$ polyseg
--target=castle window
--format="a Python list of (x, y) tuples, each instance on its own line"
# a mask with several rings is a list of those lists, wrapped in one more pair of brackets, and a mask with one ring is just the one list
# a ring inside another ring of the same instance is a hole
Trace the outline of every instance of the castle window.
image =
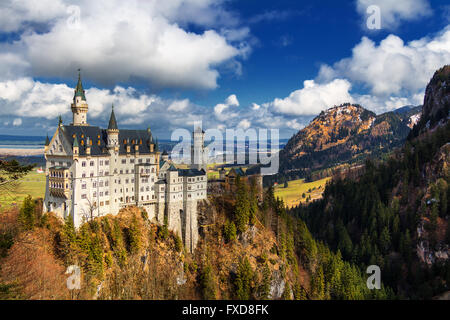
[(97, 197), (97, 194), (94, 190), (93, 195), (94, 198)]
[(93, 184), (94, 189), (97, 185), (97, 182), (95, 180), (93, 183)]
[(86, 184), (82, 184), (82, 189), (86, 189)]
[(105, 182), (105, 187), (109, 186), (109, 182), (107, 179)]
[(122, 164), (126, 164), (126, 159), (122, 159), (121, 162)]
[(90, 166), (93, 167), (94, 165), (94, 161), (90, 161)]
[(103, 160), (100, 160), (99, 163), (100, 166), (103, 166)]
[(85, 178), (86, 177), (86, 173), (82, 173), (82, 178)]
[(146, 161), (146, 163), (150, 163), (150, 158), (147, 158)]
[(105, 165), (109, 165), (109, 160), (105, 160)]
[(84, 140), (81, 140), (81, 145), (84, 145)]
[(123, 141), (123, 144), (126, 144), (127, 142), (127, 140), (125, 138)]
[(94, 177), (94, 173), (92, 171), (90, 174), (90, 177)]
[(136, 161), (134, 159), (130, 159), (130, 163), (134, 163)]
[(100, 139), (100, 135), (98, 135), (97, 138)]
[(86, 167), (86, 162), (84, 161), (82, 161), (82, 167)]
[(82, 194), (81, 197), (81, 199), (87, 199), (87, 198), (86, 194)]
[(105, 204), (108, 205), (109, 205), (109, 201), (106, 201)]
[(126, 168), (126, 174), (130, 173), (129, 172), (128, 168), (127, 170)]
[(138, 159), (138, 162), (139, 164), (142, 163), (142, 159)]
[(132, 144), (135, 144), (135, 140), (133, 138), (132, 140)]

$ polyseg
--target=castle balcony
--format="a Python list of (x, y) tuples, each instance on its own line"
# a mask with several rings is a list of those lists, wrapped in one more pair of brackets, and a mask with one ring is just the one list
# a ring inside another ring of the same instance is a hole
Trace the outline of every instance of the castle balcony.
[(70, 179), (69, 168), (65, 167), (50, 167), (49, 170), (49, 191), (52, 196), (63, 198), (69, 198), (70, 192)]

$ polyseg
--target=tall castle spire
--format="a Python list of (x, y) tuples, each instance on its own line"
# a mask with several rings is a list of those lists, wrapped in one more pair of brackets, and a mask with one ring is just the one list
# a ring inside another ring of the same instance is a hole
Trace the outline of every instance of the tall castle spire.
[(107, 148), (109, 149), (110, 153), (110, 154), (117, 153), (119, 149), (119, 131), (114, 111), (114, 105), (112, 105), (112, 108), (108, 127), (107, 132)]
[(78, 69), (78, 80), (77, 85), (75, 89), (74, 102), (76, 99), (76, 97), (81, 97), (81, 100), (86, 101), (85, 92), (82, 85), (81, 76), (81, 69)]
[(111, 130), (118, 130), (118, 128), (116, 118), (114, 112), (114, 105), (112, 105), (112, 109), (109, 122), (108, 129)]
[(72, 102), (71, 108), (73, 115), (73, 121), (72, 125), (77, 126), (88, 126), (87, 119), (88, 105), (86, 102), (85, 92), (82, 85), (80, 69), (78, 69), (78, 81), (74, 93), (73, 104)]

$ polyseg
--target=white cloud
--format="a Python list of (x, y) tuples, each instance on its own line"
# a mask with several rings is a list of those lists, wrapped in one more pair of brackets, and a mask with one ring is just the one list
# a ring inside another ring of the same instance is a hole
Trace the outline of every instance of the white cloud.
[(239, 106), (239, 102), (235, 94), (230, 95), (226, 100), (225, 103), (226, 104), (229, 106)]
[(22, 120), (21, 118), (17, 118), (13, 120), (13, 126), (18, 126), (22, 125)]
[(304, 87), (291, 93), (289, 96), (283, 99), (277, 98), (268, 104), (276, 111), (283, 114), (296, 115), (314, 115), (320, 113), (320, 111), (345, 102), (352, 102), (353, 100), (349, 92), (351, 85), (349, 81), (342, 79), (337, 79), (325, 84), (319, 84), (312, 80), (308, 80), (304, 81)]
[(397, 36), (389, 35), (383, 40), (378, 45), (366, 37), (362, 38), (361, 42), (353, 48), (351, 57), (340, 60), (332, 66), (322, 64), (317, 80), (321, 83), (328, 83), (334, 79), (347, 79), (353, 84), (360, 84), (369, 91), (370, 95), (364, 95), (357, 98), (376, 106), (375, 110), (380, 111), (394, 108), (404, 102), (416, 104), (419, 96), (423, 95), (425, 87), (436, 70), (450, 62), (450, 27), (448, 27), (432, 38), (427, 37), (407, 43)]
[(303, 128), (304, 126), (298, 123), (297, 119), (293, 119), (288, 121), (286, 122), (288, 123), (286, 123), (288, 127), (295, 130), (299, 130)]
[(172, 102), (168, 108), (169, 111), (175, 111), (177, 112), (185, 110), (188, 107), (189, 103), (189, 99), (185, 99), (181, 100), (177, 100), (173, 102)]
[(214, 108), (214, 112), (217, 120), (221, 121), (225, 121), (238, 116), (238, 114), (232, 111), (228, 113), (225, 112), (229, 110), (229, 107), (237, 107), (239, 106), (239, 102), (235, 94), (232, 94), (226, 99), (224, 103), (220, 103), (215, 106)]
[[(32, 76), (47, 77), (73, 77), (76, 69), (81, 67), (86, 78), (102, 84), (109, 84), (137, 79), (147, 81), (157, 87), (193, 88), (210, 89), (217, 88), (218, 66), (248, 54), (249, 47), (245, 40), (249, 30), (240, 30), (232, 20), (231, 14), (223, 9), (220, 2), (209, 0), (159, 1), (137, 1), (103, 0), (95, 1), (85, 0), (78, 2), (66, 0), (57, 1), (55, 7), (46, 2), (26, 1), (9, 1), (0, 3), (1, 16), (14, 16), (4, 20), (0, 19), (0, 31), (20, 30), (26, 27), (27, 32), (22, 32), (19, 40), (9, 45), (1, 44), (0, 51), (15, 55), (15, 60), (29, 63), (29, 71)], [(69, 15), (68, 8), (77, 2), (81, 10), (80, 23), (75, 25), (68, 23)], [(180, 26), (189, 22), (201, 26), (199, 33), (188, 32)], [(233, 34), (233, 43), (229, 42), (226, 37), (213, 29), (216, 25), (219, 29), (225, 26), (230, 30), (227, 34)], [(31, 26), (41, 23), (45, 25), (44, 32), (36, 32)]]
[(397, 27), (403, 21), (408, 21), (417, 20), (421, 18), (429, 16), (432, 12), (429, 4), (427, 0), (357, 0), (356, 4), (357, 6), (357, 10), (362, 16), (366, 17), (366, 11), (369, 6), (374, 5), (379, 6), (381, 13), (381, 28), (392, 29)]
[(245, 130), (249, 128), (251, 126), (251, 122), (249, 120), (245, 119), (244, 119), (240, 121), (238, 125), (238, 128), (241, 128)]
[(259, 110), (261, 106), (259, 104), (253, 103), (252, 104), (252, 109), (255, 110)]

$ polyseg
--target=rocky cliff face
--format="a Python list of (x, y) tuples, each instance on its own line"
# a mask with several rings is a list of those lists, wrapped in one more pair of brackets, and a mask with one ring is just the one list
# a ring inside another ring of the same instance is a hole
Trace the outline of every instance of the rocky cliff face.
[(423, 113), (421, 118), (417, 125), (413, 130), (412, 135), (414, 137), (427, 131), (443, 125), (448, 122), (450, 109), (450, 65), (447, 65), (436, 71), (430, 82), (426, 88), (423, 109)]

